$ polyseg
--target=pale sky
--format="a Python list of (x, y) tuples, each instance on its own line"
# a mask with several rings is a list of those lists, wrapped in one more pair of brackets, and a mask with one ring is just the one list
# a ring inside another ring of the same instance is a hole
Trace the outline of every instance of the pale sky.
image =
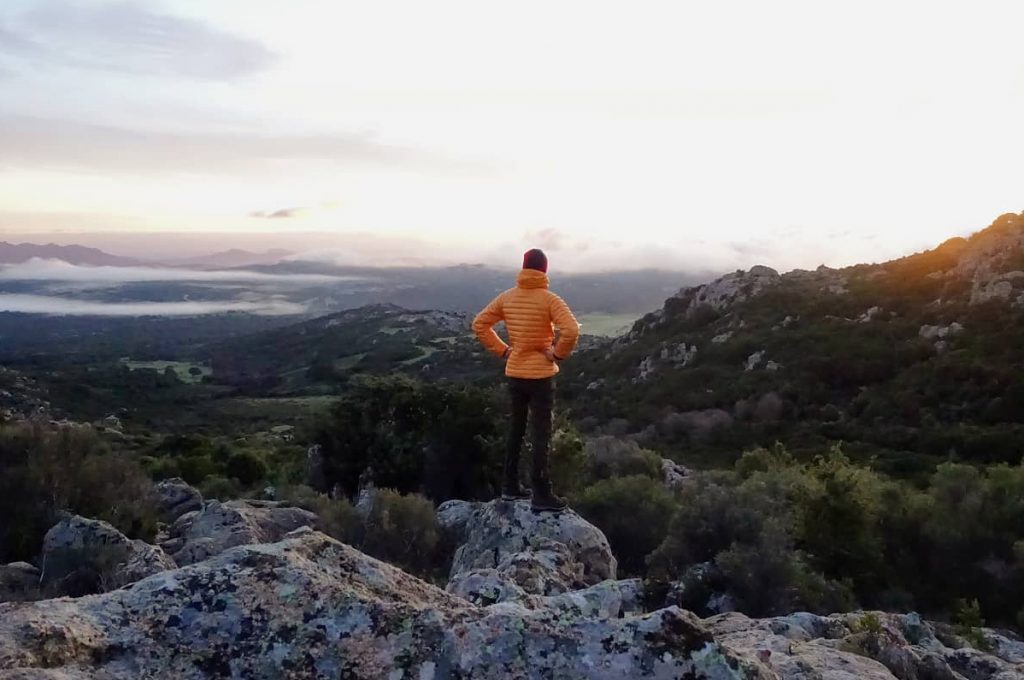
[[(567, 269), (653, 266), (723, 269), (762, 263), (781, 269), (884, 260), (982, 228), (1000, 214), (1024, 210), (1024, 2), (861, 1), (579, 2), (224, 0), (3, 0), (0, 10), (0, 236), (102, 243), (111, 252), (237, 246), (284, 247), (325, 257), (503, 262), (538, 244)], [(155, 232), (192, 233), (195, 240), (142, 238)]]

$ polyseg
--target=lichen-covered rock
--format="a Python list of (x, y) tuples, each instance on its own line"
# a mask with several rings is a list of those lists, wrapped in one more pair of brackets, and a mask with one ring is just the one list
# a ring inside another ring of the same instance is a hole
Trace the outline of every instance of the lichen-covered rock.
[(39, 569), (32, 565), (24, 562), (16, 562), (5, 565), (0, 565), (0, 602), (21, 601), (38, 599), (41, 573)]
[(203, 503), (203, 498), (200, 492), (180, 478), (163, 480), (154, 485), (154, 492), (157, 508), (164, 522), (171, 523), (186, 513), (201, 510)]
[(689, 469), (670, 459), (662, 459), (661, 464), (661, 469), (664, 485), (671, 490), (676, 490), (681, 489), (692, 473)]
[(983, 652), (963, 645), (950, 647), (939, 639), (933, 626), (914, 614), (905, 615), (872, 612), (823, 616), (804, 613), (770, 619), (754, 620), (736, 613), (713, 617), (705, 622), (721, 643), (737, 652), (761, 659), (785, 680), (812, 678), (874, 678), (881, 680), (1024, 680), (1024, 662), (1014, 641), (987, 630), (981, 631), (991, 647), (992, 652)]
[(0, 678), (175, 678), (183, 680), (214, 678), (610, 678), (691, 678), (695, 680), (772, 679), (777, 677), (758, 664), (723, 648), (693, 615), (671, 607), (645, 616), (580, 618), (555, 607), (531, 609), (507, 602), (482, 609), (311, 530), (303, 528), (278, 543), (237, 547), (202, 563), (159, 574), (113, 593), (23, 605), (0, 604)]
[(108, 523), (71, 515), (51, 528), (44, 537), (42, 553), (43, 583), (49, 589), (69, 595), (75, 595), (115, 589), (162, 571), (175, 568), (175, 564), (162, 549), (138, 540), (129, 539)]
[(734, 305), (756, 296), (766, 289), (779, 283), (782, 279), (778, 272), (768, 267), (759, 265), (754, 267), (747, 272), (739, 271), (721, 277), (712, 282), (694, 288), (684, 289), (676, 297), (689, 299), (689, 304), (685, 313), (691, 314), (703, 305), (720, 312), (725, 311)]
[(476, 504), (473, 512), (465, 521), (463, 530), (464, 542), (455, 553), (450, 579), (481, 569), (494, 569), (513, 576), (512, 580), (531, 594), (548, 595), (588, 586), (616, 577), (617, 564), (604, 534), (570, 509), (559, 513), (533, 512), (528, 501), (498, 501)]
[(270, 501), (230, 501), (222, 503), (215, 500), (206, 502), (200, 511), (182, 516), (170, 529), (171, 539), (181, 539), (180, 546), (173, 555), (175, 562), (180, 565), (193, 564), (240, 545), (275, 542), (290, 532), (304, 526), (311, 527), (316, 525), (317, 517), (314, 513), (295, 507), (284, 507)]
[(444, 531), (448, 532), (457, 537), (464, 537), (465, 530), (470, 519), (477, 508), (477, 504), (471, 502), (459, 500), (449, 500), (439, 506), (437, 512), (437, 521)]

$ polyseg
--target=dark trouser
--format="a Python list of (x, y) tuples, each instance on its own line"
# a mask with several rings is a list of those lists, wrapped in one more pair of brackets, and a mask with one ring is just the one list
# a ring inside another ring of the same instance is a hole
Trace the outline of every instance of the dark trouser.
[(517, 487), (519, 479), (519, 460), (527, 425), (527, 415), (529, 410), (531, 425), (532, 460), (531, 481), (535, 495), (547, 495), (552, 493), (548, 470), (548, 460), (549, 446), (552, 433), (552, 416), (554, 401), (554, 377), (542, 379), (530, 379), (510, 378), (510, 388), (512, 407), (512, 420), (507, 447), (504, 474), (504, 482), (507, 489)]

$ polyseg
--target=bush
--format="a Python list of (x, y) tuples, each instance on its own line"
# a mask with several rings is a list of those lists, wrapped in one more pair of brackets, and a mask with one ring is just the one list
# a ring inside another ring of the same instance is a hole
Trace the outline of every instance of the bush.
[(225, 465), (225, 472), (227, 477), (237, 480), (242, 486), (247, 488), (266, 481), (269, 475), (269, 467), (262, 457), (251, 451), (243, 451), (238, 453), (231, 454)]
[(219, 475), (211, 475), (202, 479), (197, 488), (202, 494), (204, 498), (225, 501), (239, 498), (243, 492), (236, 481)]
[(587, 482), (592, 483), (608, 478), (641, 475), (657, 480), (662, 480), (661, 457), (651, 451), (642, 448), (634, 441), (608, 436), (588, 440), (584, 449), (585, 454)]
[(350, 502), (344, 498), (334, 499), (307, 486), (297, 485), (282, 488), (278, 493), (282, 501), (317, 514), (317, 526), (318, 530), (342, 542), (351, 544), (357, 537), (357, 526), (360, 520)]
[(696, 476), (693, 483), (686, 485), (680, 493), (678, 510), (672, 518), (666, 538), (651, 557), (651, 565), (655, 576), (670, 579), (680, 578), (691, 566), (712, 561), (719, 553), (731, 549), (735, 543), (756, 545), (767, 521), (774, 517), (788, 518), (784, 499), (770, 492), (766, 484), (736, 485), (734, 477), (727, 473), (703, 473)]
[(44, 533), (58, 520), (59, 514), (64, 511), (107, 521), (131, 538), (152, 540), (156, 531), (157, 516), (149, 480), (138, 464), (124, 456), (110, 453), (105, 443), (90, 428), (67, 428), (54, 431), (35, 426), (0, 427), (0, 518), (0, 563), (31, 559), (38, 553)]
[(363, 518), (361, 526), (356, 530), (356, 546), (374, 557), (394, 564), (412, 573), (421, 575), (430, 573), (437, 564), (436, 551), (439, 545), (441, 532), (436, 520), (434, 505), (425, 497), (418, 495), (402, 495), (392, 490), (383, 489), (378, 491), (368, 514)]
[(589, 487), (574, 499), (573, 506), (578, 513), (601, 529), (606, 535), (623, 571), (630, 575), (640, 575), (644, 572), (647, 556), (659, 546), (666, 536), (673, 513), (677, 506), (675, 499), (662, 483), (641, 475), (607, 479)]
[(848, 588), (829, 581), (806, 565), (799, 554), (793, 550), (792, 540), (778, 520), (771, 520), (765, 523), (764, 530), (755, 543), (736, 543), (730, 549), (718, 554), (715, 563), (723, 575), (728, 592), (734, 595), (740, 609), (753, 616), (773, 616), (801, 610), (824, 614), (851, 608), (853, 603)]
[(549, 472), (553, 487), (557, 492), (570, 494), (579, 489), (583, 483), (583, 472), (586, 460), (583, 442), (578, 432), (570, 424), (564, 424), (553, 432), (549, 456)]
[(985, 622), (982, 617), (980, 604), (977, 599), (967, 600), (962, 599), (958, 601), (954, 619), (958, 634), (965, 639), (975, 648), (986, 652), (991, 647), (981, 629), (985, 626)]
[(808, 470), (811, 483), (801, 504), (798, 535), (801, 547), (809, 552), (809, 562), (830, 578), (853, 578), (861, 591), (874, 592), (880, 584), (885, 563), (880, 532), (878, 532), (880, 480), (867, 469), (854, 465), (837, 450), (833, 450), (829, 455), (817, 458)]
[(427, 385), (403, 378), (365, 380), (355, 384), (348, 395), (339, 400), (329, 416), (316, 426), (313, 439), (321, 448), (326, 487), (339, 485), (348, 496), (355, 495), (363, 471), (372, 467), (375, 484), (405, 493), (420, 492), (437, 501), (455, 497), (471, 499), (493, 497), (500, 483), (503, 449), (498, 412), (504, 410), (491, 393), (476, 388), (445, 385)]
[(883, 627), (879, 616), (873, 612), (867, 612), (851, 623), (850, 628), (855, 633), (864, 633), (873, 636), (877, 636), (883, 633)]

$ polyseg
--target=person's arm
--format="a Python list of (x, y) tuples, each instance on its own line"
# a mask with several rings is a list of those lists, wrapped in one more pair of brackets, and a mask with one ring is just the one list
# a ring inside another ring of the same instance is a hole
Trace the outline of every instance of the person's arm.
[(552, 320), (560, 332), (558, 341), (552, 350), (554, 358), (559, 361), (567, 359), (572, 353), (578, 342), (580, 334), (580, 325), (567, 304), (559, 296), (552, 294), (550, 311)]
[(504, 319), (503, 307), (504, 293), (490, 302), (475, 318), (472, 325), (473, 331), (487, 350), (500, 357), (505, 358), (511, 349), (493, 329), (494, 325)]

